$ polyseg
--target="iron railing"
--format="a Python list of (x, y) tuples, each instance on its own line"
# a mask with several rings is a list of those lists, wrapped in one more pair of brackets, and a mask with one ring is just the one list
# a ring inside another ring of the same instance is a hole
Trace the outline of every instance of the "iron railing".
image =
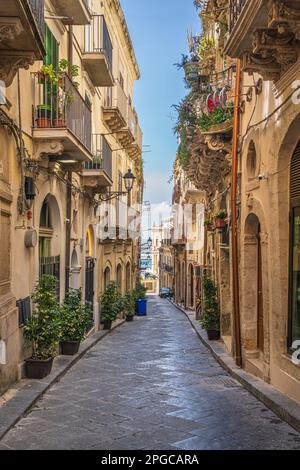
[(236, 24), (243, 9), (246, 4), (249, 0), (230, 0), (230, 16), (229, 23), (230, 32), (231, 32)]
[(44, 12), (45, 4), (45, 0), (27, 0), (27, 4), (28, 4), (34, 18), (39, 31), (42, 38), (44, 38), (45, 30), (45, 16)]
[(112, 151), (106, 139), (103, 135), (99, 134), (93, 134), (92, 139), (92, 147), (93, 161), (85, 163), (85, 170), (104, 170), (109, 177), (112, 178)]
[(136, 128), (137, 122), (135, 114), (133, 109), (129, 103), (128, 104), (128, 127), (134, 137), (136, 137)]
[(122, 87), (117, 80), (114, 87), (107, 88), (106, 96), (104, 102), (104, 109), (118, 109), (127, 124), (128, 121), (128, 99)]
[(39, 275), (40, 279), (43, 275), (50, 275), (56, 277), (57, 279), (56, 295), (59, 300), (60, 296), (60, 256), (55, 256), (57, 257), (43, 257), (39, 259)]
[(142, 142), (143, 136), (142, 131), (138, 123), (137, 122), (136, 131), (136, 142), (140, 150), (142, 150)]
[(112, 73), (113, 66), (113, 47), (104, 16), (102, 15), (93, 15), (91, 24), (85, 27), (85, 46), (84, 48), (86, 53), (102, 53), (106, 56), (109, 68)]
[(92, 114), (89, 106), (82, 97), (77, 88), (72, 82), (68, 75), (64, 74), (58, 83), (51, 82), (48, 77), (38, 72), (32, 74), (33, 106), (33, 128), (66, 128), (91, 152), (92, 120)]

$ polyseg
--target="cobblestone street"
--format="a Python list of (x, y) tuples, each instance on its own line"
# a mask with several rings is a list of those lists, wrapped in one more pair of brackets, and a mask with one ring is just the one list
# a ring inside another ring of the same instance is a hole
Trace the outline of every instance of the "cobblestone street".
[(192, 450), (235, 449), (300, 449), (300, 435), (275, 415), (246, 391), (221, 368), (202, 344), (185, 316), (165, 300), (154, 298), (150, 300), (149, 316), (144, 319), (136, 319), (133, 324), (124, 325), (105, 338), (68, 372), (66, 376), (47, 393), (18, 425), (7, 434), (0, 444), (0, 449), (101, 449), (110, 450), (145, 449), (152, 450), (167, 449)]

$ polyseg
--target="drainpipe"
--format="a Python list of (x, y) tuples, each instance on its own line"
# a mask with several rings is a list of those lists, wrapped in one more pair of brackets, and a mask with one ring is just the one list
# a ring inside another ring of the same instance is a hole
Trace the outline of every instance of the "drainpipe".
[(238, 150), (239, 128), (239, 109), (240, 97), (241, 75), (241, 63), (239, 59), (237, 61), (234, 112), (233, 136), (232, 157), (232, 177), (231, 200), (232, 230), (232, 264), (233, 286), (233, 301), (235, 340), (235, 347), (236, 363), (240, 368), (242, 365), (241, 331), (240, 314), (239, 291), (239, 271), (238, 248), (237, 216), (237, 184), (238, 162)]
[(69, 292), (70, 284), (70, 268), (71, 246), (71, 232), (72, 206), (72, 173), (70, 170), (68, 173), (67, 182), (66, 205), (66, 245), (65, 252), (66, 250), (65, 257), (65, 293)]
[[(71, 237), (72, 215), (72, 171), (68, 171), (67, 180), (66, 205), (66, 236), (65, 259), (65, 294), (69, 291), (70, 285), (70, 268), (71, 246)], [(73, 27), (71, 24), (69, 27), (68, 42), (68, 50), (69, 72), (69, 76), (71, 73), (71, 69), (73, 62)]]

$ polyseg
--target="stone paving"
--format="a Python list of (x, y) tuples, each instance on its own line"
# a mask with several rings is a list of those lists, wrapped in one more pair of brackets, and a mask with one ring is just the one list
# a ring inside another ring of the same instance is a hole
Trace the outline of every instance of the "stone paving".
[(48, 392), (19, 424), (8, 433), (0, 443), (0, 449), (56, 449), (135, 450), (141, 449), (154, 450), (285, 449), (300, 449), (300, 435), (247, 392), (221, 368), (200, 341), (186, 317), (167, 301), (152, 297), (149, 303), (149, 316), (127, 324), (103, 339)]

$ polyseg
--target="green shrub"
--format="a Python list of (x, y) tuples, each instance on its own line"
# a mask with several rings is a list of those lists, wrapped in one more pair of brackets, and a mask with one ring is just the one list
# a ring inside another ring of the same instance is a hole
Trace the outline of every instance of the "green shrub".
[(215, 330), (220, 331), (220, 324), (219, 307), (217, 295), (217, 289), (213, 281), (207, 277), (203, 277), (204, 299), (204, 308), (201, 316), (200, 323), (204, 329), (209, 330)]
[(35, 289), (32, 298), (34, 305), (34, 310), (30, 319), (28, 319), (24, 327), (24, 335), (27, 341), (31, 343), (33, 351), (32, 358), (39, 360), (46, 360), (55, 356), (59, 340), (60, 330), (60, 307), (56, 296), (57, 278), (53, 276), (42, 276)]
[(137, 301), (141, 299), (145, 299), (146, 297), (147, 292), (147, 288), (140, 282), (138, 282), (133, 292), (136, 302)]
[(118, 291), (118, 285), (114, 282), (110, 282), (105, 291), (102, 295), (100, 300), (101, 302), (101, 319), (104, 321), (114, 321), (117, 317), (120, 312), (120, 297)]
[(136, 297), (134, 291), (132, 292), (128, 292), (124, 295), (123, 299), (123, 303), (124, 311), (127, 316), (133, 316), (135, 315), (136, 301)]
[(61, 341), (81, 342), (84, 338), (87, 330), (92, 325), (92, 321), (93, 315), (90, 309), (83, 304), (82, 305), (81, 291), (79, 290), (71, 289), (67, 294), (65, 302), (61, 309), (60, 321), (61, 331)]

